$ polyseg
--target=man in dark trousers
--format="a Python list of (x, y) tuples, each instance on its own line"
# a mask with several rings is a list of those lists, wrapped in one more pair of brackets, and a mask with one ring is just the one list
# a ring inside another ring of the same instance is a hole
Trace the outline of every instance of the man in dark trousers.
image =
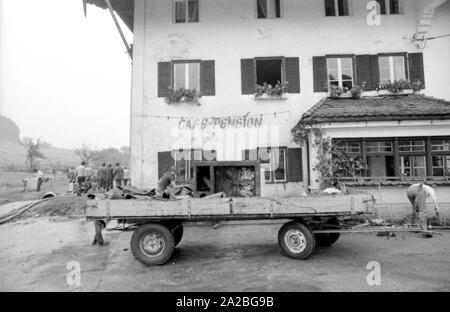
[(106, 222), (102, 220), (96, 220), (94, 221), (95, 229), (95, 234), (94, 239), (92, 243), (94, 245), (98, 244), (98, 245), (102, 246), (110, 244), (108, 243), (110, 242), (105, 242), (101, 233), (104, 228), (106, 228)]
[(122, 185), (122, 181), (124, 177), (124, 171), (122, 167), (121, 168), (120, 163), (116, 163), (116, 167), (114, 169), (114, 176), (115, 184), (116, 186), (121, 185)]
[(112, 167), (112, 164), (108, 164), (108, 166), (106, 169), (106, 191), (113, 189), (114, 170)]
[(104, 162), (101, 167), (98, 171), (97, 173), (99, 184), (100, 187), (106, 190), (107, 189), (106, 184), (106, 180), (107, 172), (106, 165)]

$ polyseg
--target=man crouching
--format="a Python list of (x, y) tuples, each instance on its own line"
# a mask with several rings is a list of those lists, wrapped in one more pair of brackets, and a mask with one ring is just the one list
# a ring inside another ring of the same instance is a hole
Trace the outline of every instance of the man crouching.
[(439, 210), (437, 202), (437, 197), (435, 192), (433, 188), (422, 183), (419, 184), (415, 184), (409, 187), (407, 191), (407, 196), (412, 206), (412, 223), (421, 225), (420, 226), (423, 230), (427, 230), (428, 226), (426, 210), (426, 200), (429, 196), (433, 202), (436, 215), (439, 223), (440, 221)]

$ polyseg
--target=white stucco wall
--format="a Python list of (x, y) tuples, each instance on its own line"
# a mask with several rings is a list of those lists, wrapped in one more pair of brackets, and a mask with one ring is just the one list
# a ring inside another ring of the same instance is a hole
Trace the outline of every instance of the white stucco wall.
[[(286, 112), (282, 114), (264, 116), (264, 124), (277, 124), (280, 130), (279, 146), (296, 146), (291, 140), (290, 129), (298, 122), (304, 112), (319, 101), (326, 94), (313, 92), (312, 57), (330, 54), (357, 54), (391, 52), (418, 52), (417, 48), (409, 41), (417, 27), (417, 16), (415, 0), (405, 1), (404, 15), (382, 16), (381, 26), (368, 26), (366, 19), (366, 1), (352, 0), (352, 15), (344, 17), (324, 17), (324, 1), (312, 0), (284, 0), (283, 19), (261, 20), (255, 19), (255, 0), (200, 0), (200, 23), (172, 24), (172, 0), (135, 0), (135, 10), (133, 80), (131, 122), (132, 179), (137, 186), (153, 187), (157, 180), (157, 152), (171, 150), (173, 141), (171, 130), (180, 121), (175, 117), (201, 117)], [(169, 105), (157, 96), (157, 63), (161, 61), (184, 60), (190, 59), (215, 60), (216, 96), (202, 97), (200, 107), (189, 104)], [(285, 101), (255, 101), (252, 95), (241, 95), (241, 77), (240, 60), (244, 58), (263, 57), (270, 56), (300, 57), (300, 94), (288, 94)], [(434, 91), (430, 86), (435, 80), (425, 68), (427, 87)], [(307, 181), (306, 149), (304, 149), (304, 181)], [(424, 49), (426, 66), (433, 62), (433, 57), (428, 57)], [(440, 23), (449, 23), (444, 19), (447, 11), (439, 15)], [(154, 118), (149, 115), (171, 116), (176, 118)], [(438, 22), (433, 27), (442, 28)], [(264, 146), (261, 142), (253, 143)]]

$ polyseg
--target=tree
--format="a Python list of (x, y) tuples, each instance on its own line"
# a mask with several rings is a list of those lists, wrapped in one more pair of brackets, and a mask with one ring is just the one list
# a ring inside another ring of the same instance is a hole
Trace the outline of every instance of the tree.
[(45, 159), (45, 158), (44, 154), (40, 151), (41, 146), (40, 141), (40, 139), (37, 139), (35, 144), (32, 138), (24, 138), (23, 140), (23, 144), (26, 150), (26, 161), (29, 166), (31, 170), (36, 169), (37, 161), (37, 159)]
[(86, 144), (81, 144), (83, 145), (79, 148), (75, 150), (75, 152), (80, 158), (80, 160), (86, 162), (86, 165), (88, 165), (91, 160), (95, 157), (95, 153), (91, 148), (90, 146)]

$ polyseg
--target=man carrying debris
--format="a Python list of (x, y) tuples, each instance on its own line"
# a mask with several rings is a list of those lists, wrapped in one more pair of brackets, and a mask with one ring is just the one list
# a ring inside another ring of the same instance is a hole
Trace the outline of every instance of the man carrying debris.
[(427, 221), (426, 206), (426, 200), (429, 196), (433, 202), (436, 215), (439, 223), (440, 221), (439, 211), (438, 207), (436, 194), (433, 188), (427, 185), (421, 183), (419, 184), (415, 184), (409, 187), (407, 191), (407, 196), (412, 205), (412, 223), (417, 223), (421, 226), (423, 230), (426, 230), (428, 225)]
[(154, 198), (162, 198), (171, 199), (175, 198), (175, 194), (176, 194), (178, 189), (179, 189), (176, 185), (176, 169), (175, 167), (171, 167), (168, 171), (164, 173), (164, 174), (158, 182), (156, 192), (156, 194)]

